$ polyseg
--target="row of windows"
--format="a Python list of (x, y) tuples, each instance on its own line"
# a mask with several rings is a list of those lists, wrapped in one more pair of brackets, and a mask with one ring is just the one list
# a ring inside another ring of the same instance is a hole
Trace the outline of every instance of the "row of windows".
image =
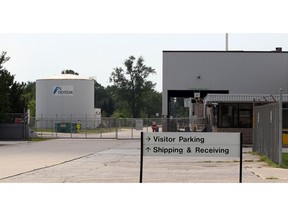
[(218, 109), (219, 116), (218, 117), (218, 127), (226, 127), (245, 128), (250, 128), (252, 127), (253, 119), (253, 104), (219, 104)]

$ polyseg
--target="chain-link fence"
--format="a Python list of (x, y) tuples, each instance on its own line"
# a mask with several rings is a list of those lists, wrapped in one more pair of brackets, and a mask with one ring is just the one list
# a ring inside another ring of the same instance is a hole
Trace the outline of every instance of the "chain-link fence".
[(141, 132), (152, 132), (154, 127), (159, 132), (195, 131), (203, 131), (205, 128), (205, 119), (198, 119), (192, 120), (185, 118), (178, 119), (160, 118), (103, 118), (63, 118), (59, 119), (55, 118), (30, 118), (28, 123), (33, 133), (42, 138), (89, 138), (101, 139), (105, 138), (110, 139), (141, 139)]
[(263, 105), (254, 106), (254, 114), (253, 135), (253, 151), (265, 155), (272, 160), (280, 164), (282, 163), (282, 100), (277, 101)]

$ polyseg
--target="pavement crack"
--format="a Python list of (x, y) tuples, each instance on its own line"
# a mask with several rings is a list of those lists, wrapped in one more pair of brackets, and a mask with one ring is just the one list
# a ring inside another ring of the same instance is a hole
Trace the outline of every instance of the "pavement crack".
[(94, 154), (95, 153), (91, 153), (86, 155), (85, 155), (75, 158), (68, 160), (55, 164), (50, 165), (46, 165), (43, 167), (38, 168), (31, 170), (23, 172), (13, 175), (2, 178), (0, 178), (0, 181), (8, 179), (22, 175), (34, 172), (36, 171), (45, 169), (53, 167), (67, 163), (78, 160), (83, 158), (88, 157)]

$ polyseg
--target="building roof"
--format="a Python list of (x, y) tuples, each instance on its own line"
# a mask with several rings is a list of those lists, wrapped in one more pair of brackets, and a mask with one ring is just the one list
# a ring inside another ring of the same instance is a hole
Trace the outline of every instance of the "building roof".
[(253, 50), (248, 51), (244, 50), (164, 50), (161, 52), (166, 53), (280, 53), (287, 54), (288, 52), (288, 51), (279, 50), (276, 48), (275, 50), (267, 51), (251, 51)]
[[(268, 102), (279, 101), (280, 95), (258, 94), (208, 94), (204, 99), (204, 104), (215, 103), (221, 102), (234, 103), (234, 102), (241, 103), (251, 103), (255, 101), (256, 102)], [(288, 102), (288, 94), (282, 94), (282, 101), (284, 102)]]

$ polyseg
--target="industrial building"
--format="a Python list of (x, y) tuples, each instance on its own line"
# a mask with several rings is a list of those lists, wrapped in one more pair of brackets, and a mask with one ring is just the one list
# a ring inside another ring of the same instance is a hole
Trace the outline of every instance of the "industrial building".
[[(256, 101), (260, 103), (271, 100), (279, 94), (279, 89), (282, 89), (284, 103), (287, 99), (288, 87), (288, 52), (282, 51), (282, 47), (275, 50), (271, 51), (163, 51), (163, 81), (162, 104), (162, 113), (170, 119), (175, 119), (181, 117), (179, 111), (179, 100), (184, 101), (182, 107), (187, 107), (187, 111), (194, 120), (195, 125), (189, 125), (188, 131), (202, 130), (201, 125), (196, 123), (202, 118), (209, 118), (209, 129), (215, 131), (235, 131), (244, 133), (244, 143), (252, 143), (253, 111), (253, 103)], [(184, 103), (188, 98), (188, 103)], [(170, 130), (164, 127), (164, 130)]]

